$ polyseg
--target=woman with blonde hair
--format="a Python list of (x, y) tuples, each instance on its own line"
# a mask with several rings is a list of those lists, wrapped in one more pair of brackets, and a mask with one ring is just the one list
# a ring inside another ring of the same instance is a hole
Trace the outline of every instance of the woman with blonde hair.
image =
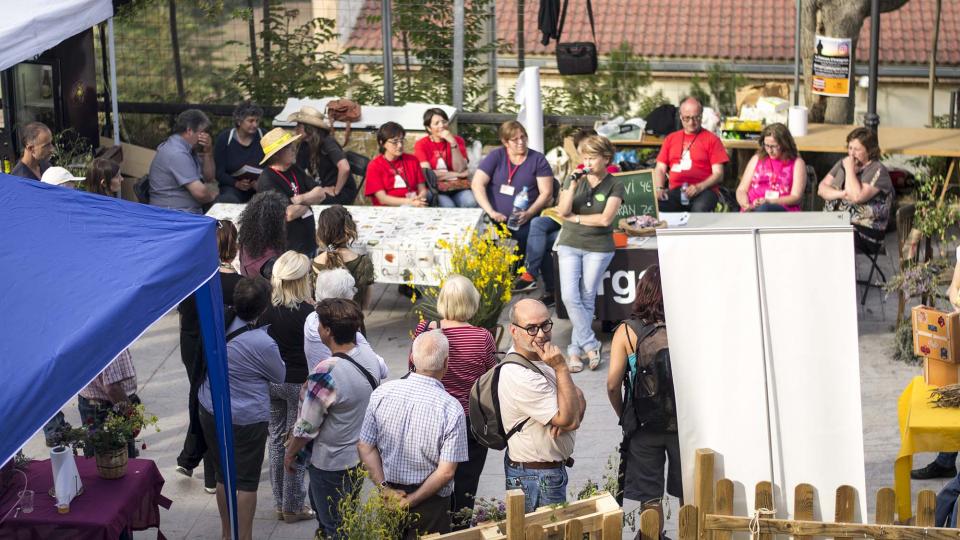
[(468, 321), (476, 314), (480, 304), (480, 294), (472, 282), (462, 275), (452, 274), (445, 279), (437, 299), (437, 310), (441, 318), (439, 321), (421, 321), (414, 331), (414, 339), (425, 331), (440, 328), (449, 343), (448, 369), (441, 382), (448, 393), (459, 401), (463, 407), (467, 423), (469, 462), (459, 463), (454, 479), (454, 491), (451, 501), (451, 512), (457, 512), (464, 508), (473, 508), (475, 494), (486, 457), (487, 449), (475, 440), (470, 430), (469, 405), (469, 392), (476, 380), (497, 363), (496, 348), (491, 334), (488, 330), (471, 325)]
[(271, 383), (269, 388), (270, 404), (269, 439), (270, 475), (278, 519), (290, 523), (314, 518), (314, 512), (304, 505), (306, 494), (304, 486), (305, 466), (299, 463), (292, 474), (284, 469), (284, 436), (297, 420), (300, 388), (307, 379), (308, 370), (304, 347), (304, 323), (313, 309), (309, 257), (294, 251), (287, 251), (277, 258), (272, 270), (271, 281), (272, 286), (271, 305), (260, 319), (261, 326), (268, 326), (267, 332), (276, 341), (286, 368), (285, 382), (278, 384)]

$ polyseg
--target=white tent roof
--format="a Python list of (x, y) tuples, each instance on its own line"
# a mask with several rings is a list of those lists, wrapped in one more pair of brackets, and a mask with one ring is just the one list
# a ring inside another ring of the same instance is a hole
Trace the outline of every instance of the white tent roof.
[(4, 43), (0, 50), (0, 70), (6, 69), (20, 62), (31, 58), (55, 46), (64, 40), (89, 28), (113, 16), (112, 0), (34, 0), (27, 2), (20, 0), (0, 0), (0, 13), (4, 14), (0, 19), (0, 43)]

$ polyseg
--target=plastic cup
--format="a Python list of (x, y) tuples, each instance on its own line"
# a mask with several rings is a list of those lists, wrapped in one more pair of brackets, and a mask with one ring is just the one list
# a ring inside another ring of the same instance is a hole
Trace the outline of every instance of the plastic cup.
[(34, 490), (24, 490), (21, 494), (20, 508), (23, 513), (26, 514), (32, 513), (34, 508)]

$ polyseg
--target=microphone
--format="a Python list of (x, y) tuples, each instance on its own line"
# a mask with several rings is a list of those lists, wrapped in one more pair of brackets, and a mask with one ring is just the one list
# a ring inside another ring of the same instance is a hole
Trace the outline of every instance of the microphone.
[(583, 168), (573, 173), (570, 178), (571, 181), (578, 180), (582, 178), (584, 176), (590, 173), (590, 169), (586, 168)]

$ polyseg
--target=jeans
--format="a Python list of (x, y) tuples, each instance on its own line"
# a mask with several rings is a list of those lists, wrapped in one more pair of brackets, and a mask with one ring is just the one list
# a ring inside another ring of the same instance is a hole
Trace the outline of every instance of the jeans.
[(779, 204), (767, 202), (761, 205), (753, 210), (755, 212), (785, 212), (787, 211), (785, 207)]
[(351, 474), (358, 468), (336, 471), (325, 471), (310, 465), (307, 469), (309, 477), (309, 500), (315, 512), (319, 525), (318, 531), (323, 538), (334, 539), (340, 539), (337, 531), (341, 523), (339, 508), (340, 501), (348, 495), (353, 496), (357, 495), (356, 490), (359, 486), (351, 481)]
[[(92, 426), (98, 429), (106, 421), (108, 415), (112, 409), (112, 405), (97, 401), (90, 400), (82, 396), (78, 396), (78, 407), (82, 424), (87, 427)], [(127, 441), (127, 450), (129, 458), (136, 458), (138, 454), (135, 443), (135, 439), (132, 438)], [(84, 450), (85, 457), (93, 457), (95, 453), (92, 447)], [(134, 394), (129, 397), (133, 403), (139, 403), (140, 399)]]
[(659, 210), (665, 212), (681, 212), (685, 211), (694, 212), (714, 212), (720, 197), (713, 190), (707, 189), (689, 200), (689, 205), (682, 205), (680, 194), (682, 188), (678, 187), (667, 191), (667, 200), (658, 201)]
[(445, 208), (472, 208), (479, 207), (470, 188), (452, 192), (442, 192), (438, 193), (438, 206)]
[(955, 467), (956, 462), (958, 453), (956, 452), (939, 452), (934, 462), (938, 465), (944, 468), (951, 468)]
[(549, 252), (555, 242), (561, 228), (560, 224), (551, 218), (539, 215), (531, 220), (527, 240), (525, 267), (534, 278), (543, 277), (546, 292), (555, 292), (555, 287), (553, 271), (553, 262)]
[(568, 355), (581, 355), (599, 349), (601, 344), (594, 334), (592, 327), (595, 310), (597, 292), (602, 282), (603, 275), (614, 255), (614, 252), (593, 252), (562, 245), (558, 247), (561, 297), (572, 325), (571, 343), (568, 348)]
[(247, 203), (256, 193), (255, 189), (244, 191), (237, 189), (233, 186), (221, 184), (219, 187), (219, 194), (217, 198), (217, 202), (226, 203)]
[(505, 452), (505, 463), (506, 489), (521, 489), (525, 496), (525, 513), (529, 513), (542, 506), (566, 502), (566, 492), (568, 481), (566, 467), (561, 467), (550, 469), (529, 469), (522, 466), (512, 466), (508, 455)]
[(935, 517), (934, 527), (956, 527), (958, 520), (957, 516), (958, 504), (958, 496), (960, 496), (960, 474), (946, 484), (936, 496)]

